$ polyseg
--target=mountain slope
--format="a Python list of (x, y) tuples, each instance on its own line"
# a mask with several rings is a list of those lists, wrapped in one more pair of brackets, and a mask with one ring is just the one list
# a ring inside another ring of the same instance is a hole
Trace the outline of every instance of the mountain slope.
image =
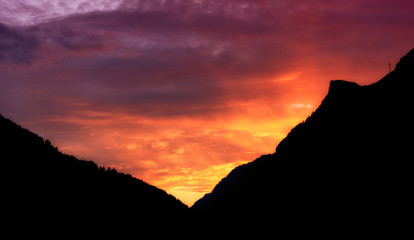
[(331, 221), (344, 221), (350, 218), (355, 220), (368, 218), (378, 221), (404, 211), (410, 201), (408, 189), (412, 188), (413, 157), (410, 148), (412, 144), (411, 132), (412, 87), (414, 79), (414, 48), (398, 63), (395, 70), (376, 83), (366, 86), (340, 80), (332, 81), (327, 95), (315, 112), (303, 122), (295, 127), (277, 147), (275, 153), (263, 156), (252, 162), (237, 167), (226, 177), (221, 180), (211, 193), (206, 195), (195, 203), (192, 209), (203, 214), (239, 214), (270, 216), (274, 219), (306, 219), (310, 220), (323, 219)]
[(126, 174), (120, 173), (113, 169), (98, 167), (94, 162), (75, 159), (75, 157), (63, 154), (53, 147), (48, 140), (44, 141), (41, 137), (19, 126), (0, 115), (0, 143), (3, 186), (2, 191), (3, 204), (16, 216), (32, 216), (38, 214), (59, 216), (59, 220), (69, 215), (84, 218), (99, 219), (103, 217), (117, 219), (129, 216), (138, 216), (142, 217), (156, 215), (165, 215), (186, 212), (187, 206), (164, 191)]

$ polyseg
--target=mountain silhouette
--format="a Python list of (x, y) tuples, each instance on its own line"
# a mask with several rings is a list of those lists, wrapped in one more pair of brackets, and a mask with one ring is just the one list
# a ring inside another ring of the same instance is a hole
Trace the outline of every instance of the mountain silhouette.
[[(276, 228), (281, 229), (281, 223), (289, 225), (295, 232), (311, 228), (322, 227), (325, 232), (341, 225), (341, 234), (356, 226), (361, 229), (374, 225), (384, 228), (393, 225), (408, 226), (407, 218), (411, 217), (413, 160), (412, 153), (412, 87), (414, 79), (414, 49), (400, 60), (395, 69), (378, 82), (365, 86), (341, 80), (331, 81), (328, 94), (317, 109), (304, 121), (293, 128), (277, 147), (275, 153), (262, 156), (254, 161), (237, 167), (218, 183), (213, 190), (195, 203), (191, 209), (164, 191), (131, 176), (109, 168), (100, 167), (90, 161), (80, 160), (60, 152), (50, 142), (27, 130), (0, 115), (0, 141), (2, 173), (2, 194), (3, 218), (22, 226), (22, 220), (30, 219), (29, 225), (36, 223), (41, 219), (48, 219), (57, 223), (72, 221), (85, 223), (122, 222), (137, 218), (150, 223), (152, 236), (171, 233), (165, 227), (179, 231), (181, 237), (183, 225), (193, 232), (213, 233), (211, 238), (225, 232), (230, 233), (229, 237), (242, 236), (248, 230), (268, 236)], [(145, 227), (134, 225), (141, 235)], [(120, 231), (126, 230), (121, 223)], [(229, 227), (239, 226), (236, 231)]]
[(275, 153), (262, 156), (254, 161), (237, 167), (218, 183), (213, 190), (195, 203), (191, 209), (205, 216), (240, 216), (244, 219), (266, 219), (276, 222), (303, 221), (312, 226), (319, 224), (323, 226), (342, 225), (352, 223), (362, 226), (372, 224), (397, 222), (405, 216), (412, 203), (411, 193), (413, 168), (412, 145), (412, 116), (414, 69), (414, 49), (400, 60), (395, 69), (378, 82), (363, 87), (355, 83), (339, 80), (331, 81), (328, 93), (318, 108), (303, 122), (294, 127), (287, 136), (277, 147)]
[(123, 219), (127, 221), (131, 219), (166, 216), (185, 213), (189, 208), (174, 197), (159, 189), (131, 176), (109, 168), (100, 167), (91, 161), (79, 160), (72, 156), (61, 153), (50, 142), (27, 130), (0, 115), (2, 180), (2, 204), (7, 207), (10, 217), (24, 219), (31, 216), (42, 216), (46, 219), (53, 219), (57, 221), (75, 219), (74, 221), (86, 220), (119, 221)]

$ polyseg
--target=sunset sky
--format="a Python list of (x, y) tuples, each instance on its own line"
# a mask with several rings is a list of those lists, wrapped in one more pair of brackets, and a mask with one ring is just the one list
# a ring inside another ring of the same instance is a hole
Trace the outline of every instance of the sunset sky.
[(47, 139), (61, 151), (127, 173), (165, 190), (190, 206), (209, 191), (236, 166), (253, 160), (263, 154), (273, 153), (277, 145), (296, 124), (303, 120), (316, 109), (327, 92), (330, 80), (341, 79), (367, 84), (377, 81), (389, 71), (388, 62), (394, 66), (398, 59), (414, 47), (414, 1), (409, 0), (136, 0), (0, 0), (0, 114)]

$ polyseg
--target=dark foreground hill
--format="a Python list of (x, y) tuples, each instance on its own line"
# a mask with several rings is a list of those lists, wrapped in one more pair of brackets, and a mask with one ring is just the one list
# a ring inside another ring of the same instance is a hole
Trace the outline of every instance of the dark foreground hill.
[(18, 219), (25, 219), (29, 217), (33, 217), (39, 220), (52, 218), (52, 221), (70, 220), (72, 218), (75, 223), (81, 220), (98, 220), (116, 222), (122, 219), (128, 221), (153, 217), (178, 214), (188, 211), (188, 207), (172, 196), (161, 190), (129, 175), (118, 172), (112, 169), (101, 167), (90, 161), (79, 160), (74, 157), (61, 153), (46, 140), (6, 119), (0, 115), (0, 139), (2, 182), (2, 203), (10, 217)]
[[(181, 237), (192, 231), (191, 238), (199, 238), (210, 232), (211, 237), (227, 232), (232, 239), (236, 236), (246, 236), (246, 231), (265, 236), (281, 236), (280, 231), (288, 227), (289, 237), (293, 233), (309, 236), (309, 229), (319, 228), (321, 232), (329, 232), (334, 226), (341, 226), (334, 236), (341, 236), (356, 226), (360, 229), (365, 229), (370, 225), (377, 225), (384, 229), (392, 225), (409, 226), (412, 213), (413, 165), (412, 142), (412, 123), (414, 67), (414, 49), (398, 62), (395, 70), (376, 83), (366, 86), (339, 80), (331, 82), (329, 92), (317, 110), (301, 124), (297, 125), (277, 147), (275, 153), (263, 156), (254, 161), (236, 168), (215, 187), (213, 191), (195, 203), (189, 214), (186, 206), (166, 192), (123, 173), (101, 167), (90, 161), (83, 161), (61, 153), (48, 142), (0, 115), (0, 140), (2, 180), (1, 196), (3, 209), (2, 216), (6, 223), (27, 231), (27, 226), (35, 225), (49, 232), (50, 223), (61, 224), (71, 222), (72, 230), (79, 233), (79, 223), (98, 226), (99, 232), (92, 230), (87, 232), (105, 234), (103, 227), (107, 221), (111, 229), (118, 222), (117, 232), (126, 231), (140, 236), (151, 233), (151, 237), (170, 234), (166, 227), (177, 230)], [(137, 218), (139, 223), (146, 222), (149, 229), (136, 223)]]
[(280, 142), (274, 154), (263, 156), (254, 161), (236, 168), (218, 183), (214, 190), (196, 202), (192, 209), (207, 217), (216, 215), (239, 216), (247, 221), (255, 221), (261, 218), (276, 222), (284, 222), (300, 220), (309, 225), (327, 226), (326, 223), (339, 225), (356, 224), (362, 226), (377, 223), (399, 222), (407, 215), (412, 204), (413, 175), (412, 128), (414, 65), (414, 50), (412, 50), (397, 63), (395, 70), (376, 83), (366, 86), (361, 86), (355, 83), (338, 80), (330, 82), (329, 92), (316, 111), (303, 122), (292, 129), (285, 139)]

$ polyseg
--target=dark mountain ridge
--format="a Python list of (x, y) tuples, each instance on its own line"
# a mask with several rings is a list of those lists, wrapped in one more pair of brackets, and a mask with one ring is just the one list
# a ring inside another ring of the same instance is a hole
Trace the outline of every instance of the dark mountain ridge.
[(92, 161), (79, 160), (72, 156), (61, 153), (48, 141), (29, 131), (24, 129), (0, 115), (0, 141), (3, 186), (2, 197), (3, 203), (8, 209), (13, 217), (24, 218), (31, 216), (53, 216), (59, 220), (73, 218), (79, 220), (79, 218), (92, 220), (107, 219), (111, 221), (135, 217), (144, 218), (150, 216), (162, 216), (187, 212), (188, 207), (175, 198), (164, 191), (148, 184), (127, 174), (118, 172), (114, 169), (99, 167)]
[(411, 132), (412, 87), (414, 79), (414, 48), (396, 64), (396, 69), (374, 84), (364, 86), (340, 80), (331, 81), (328, 94), (315, 112), (304, 121), (293, 128), (286, 138), (281, 141), (273, 154), (265, 155), (252, 162), (237, 167), (218, 183), (211, 193), (207, 194), (193, 205), (192, 209), (206, 216), (222, 215), (252, 217), (270, 217), (274, 221), (288, 221), (294, 219), (306, 219), (308, 226), (323, 219), (323, 224), (332, 223), (342, 224), (351, 221), (360, 223), (366, 220), (370, 224), (374, 222), (390, 222), (390, 218), (399, 220), (405, 214), (412, 200), (409, 193), (412, 186), (413, 159), (411, 150), (412, 142)]
[[(347, 226), (351, 223), (363, 227), (370, 224), (389, 224), (393, 222), (403, 226), (402, 220), (410, 216), (413, 163), (411, 134), (412, 84), (414, 80), (414, 48), (397, 64), (396, 69), (374, 84), (364, 86), (340, 80), (331, 81), (328, 94), (312, 115), (292, 129), (277, 147), (275, 153), (262, 156), (254, 161), (237, 167), (217, 184), (211, 193), (206, 195), (195, 203), (188, 215), (188, 207), (165, 192), (131, 176), (98, 166), (90, 161), (79, 160), (72, 156), (63, 154), (48, 141), (6, 119), (0, 115), (0, 137), (2, 172), (2, 203), (6, 210), (5, 219), (14, 220), (21, 226), (21, 219), (33, 218), (27, 225), (38, 225), (38, 220), (47, 218), (60, 224), (62, 220), (79, 222), (96, 223), (108, 222), (112, 224), (138, 218), (152, 226), (180, 228), (183, 223), (193, 230), (222, 232), (228, 230), (228, 224), (267, 221), (273, 227), (281, 227), (280, 222), (289, 223), (299, 220), (305, 224), (290, 226), (297, 227), (322, 225), (325, 229), (334, 225)], [(258, 225), (253, 230), (264, 230), (264, 225)], [(177, 217), (185, 221), (168, 220)], [(147, 228), (147, 233), (155, 228)], [(141, 231), (146, 229), (139, 225)], [(237, 233), (243, 235), (243, 230)]]

